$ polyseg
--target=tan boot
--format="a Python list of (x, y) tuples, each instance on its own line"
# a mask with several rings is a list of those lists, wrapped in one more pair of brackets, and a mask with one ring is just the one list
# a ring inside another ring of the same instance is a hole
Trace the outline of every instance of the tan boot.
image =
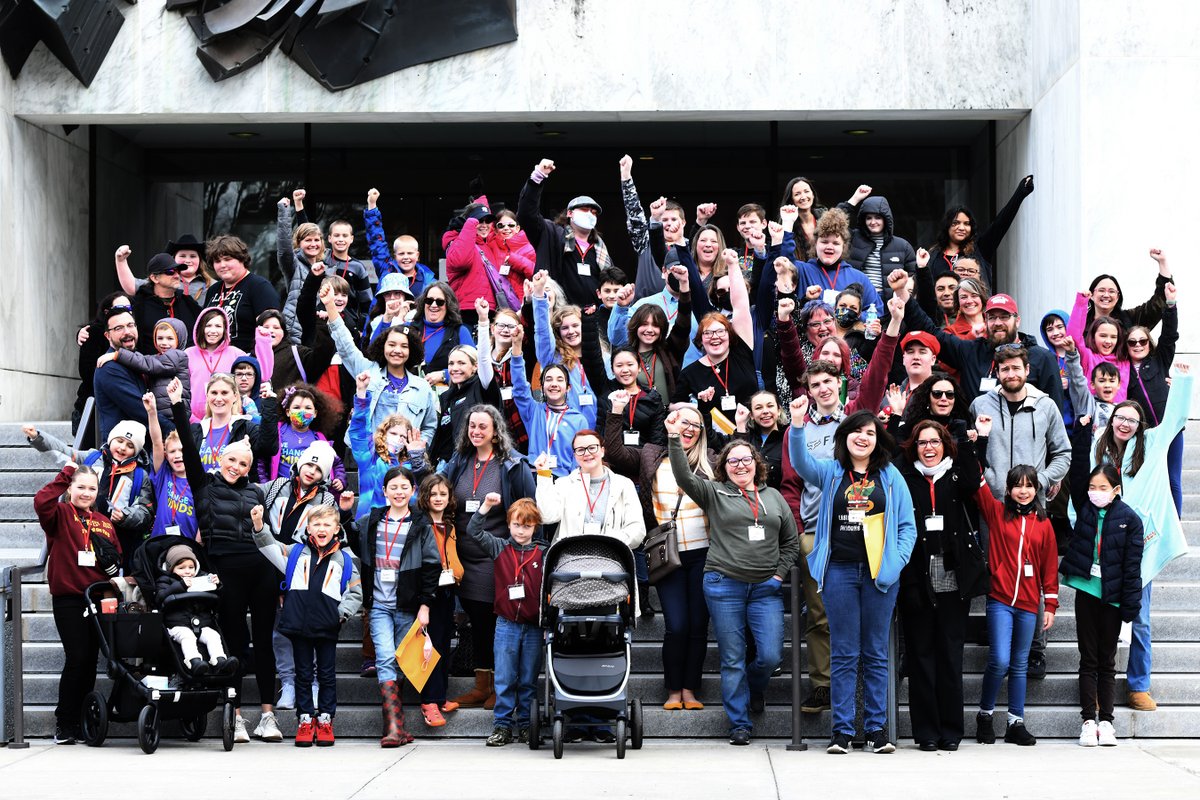
[(474, 688), (451, 701), (461, 708), (475, 708), (482, 707), (484, 703), (492, 693), (492, 670), (475, 669), (475, 684)]
[(486, 670), (488, 696), (484, 702), (484, 708), (488, 710), (493, 710), (496, 702), (496, 697), (494, 689), (494, 670)]
[(1128, 692), (1128, 704), (1130, 708), (1136, 711), (1155, 711), (1157, 708), (1157, 703), (1148, 692), (1143, 691), (1139, 692)]

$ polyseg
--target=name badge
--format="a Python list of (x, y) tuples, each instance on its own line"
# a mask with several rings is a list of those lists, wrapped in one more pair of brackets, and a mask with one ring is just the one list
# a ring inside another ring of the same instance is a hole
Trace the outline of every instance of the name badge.
[(640, 446), (640, 431), (635, 430), (623, 431), (623, 443), (627, 446)]
[(441, 586), (453, 586), (456, 582), (453, 570), (451, 569), (443, 569), (440, 574), (438, 585)]
[(82, 550), (78, 552), (78, 565), (86, 567), (95, 567), (97, 563), (95, 552), (90, 550)]
[(381, 583), (387, 584), (396, 583), (397, 570), (393, 568), (384, 568), (379, 570), (379, 574)]
[(848, 521), (851, 523), (861, 524), (865, 521), (866, 511), (861, 509), (848, 509)]
[(600, 535), (602, 527), (600, 523), (592, 522), (588, 522), (584, 524), (584, 533), (587, 535)]
[(721, 409), (724, 411), (736, 411), (737, 399), (735, 395), (726, 395), (721, 398)]
[(759, 524), (753, 524), (748, 526), (748, 537), (749, 541), (761, 541), (765, 540), (765, 527)]
[(450, 425), (451, 421), (451, 416), (448, 412), (441, 417), (440, 421), (440, 425), (445, 426)]
[(1024, 563), (1024, 577), (1028, 578), (1032, 578), (1034, 575), (1034, 571), (1032, 563)]
[(477, 500), (467, 500), (465, 503), (465, 507), (466, 513), (471, 514), (475, 513), (479, 509), (481, 505), (481, 501)]
[(177, 536), (181, 535), (181, 531), (180, 526), (176, 525), (170, 525), (165, 527), (164, 531), (165, 535), (172, 536)]
[(556, 455), (552, 454), (546, 454), (546, 467), (552, 470), (558, 468), (558, 460)]
[(1101, 568), (1100, 564), (1093, 563), (1090, 570), (1091, 577), (1101, 577)]
[(591, 277), (591, 266), (586, 262), (579, 262), (577, 265), (577, 272), (580, 276), (584, 276)]
[(944, 530), (944, 521), (942, 515), (933, 514), (925, 517), (926, 531), (937, 531), (939, 532)]
[(511, 265), (506, 262), (500, 266), (499, 271), (499, 275), (505, 276), (509, 275), (511, 269)]
[(981, 378), (979, 390), (982, 393), (992, 391), (997, 385), (997, 381), (995, 378), (987, 377)]
[(579, 406), (590, 406), (594, 405), (595, 399), (593, 395), (589, 394), (578, 394)]
[(508, 596), (510, 600), (523, 600), (525, 596), (525, 588), (523, 584), (515, 584), (508, 587)]
[(836, 289), (825, 289), (822, 293), (823, 302), (831, 306), (836, 306), (837, 298), (840, 292)]
[(509, 401), (513, 399), (513, 387), (509, 386), (505, 387), (501, 387), (500, 391), (500, 395), (502, 400)]

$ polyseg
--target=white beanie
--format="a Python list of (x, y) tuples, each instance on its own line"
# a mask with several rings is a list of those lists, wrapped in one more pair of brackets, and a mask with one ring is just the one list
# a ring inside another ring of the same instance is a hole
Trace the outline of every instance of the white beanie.
[(131, 420), (122, 420), (111, 429), (107, 441), (109, 445), (117, 438), (124, 438), (132, 443), (136, 452), (140, 452), (144, 447), (147, 430), (145, 425), (139, 422)]
[(293, 468), (293, 472), (298, 474), (299, 468), (305, 464), (315, 464), (321, 471), (322, 475), (321, 480), (330, 479), (335, 453), (331, 445), (325, 441), (318, 440), (309, 445), (301, 454)]

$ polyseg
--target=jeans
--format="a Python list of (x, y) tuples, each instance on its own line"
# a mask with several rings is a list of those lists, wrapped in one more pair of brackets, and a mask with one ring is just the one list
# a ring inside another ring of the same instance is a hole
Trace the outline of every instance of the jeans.
[(989, 597), (986, 606), (986, 613), (990, 645), (988, 662), (982, 684), (980, 710), (987, 712), (993, 711), (1001, 680), (1008, 674), (1008, 713), (1014, 716), (1023, 718), (1026, 689), (1027, 658), (1037, 620), (1037, 613), (1018, 609)]
[[(754, 729), (748, 714), (751, 693), (763, 692), (772, 673), (782, 660), (784, 618), (781, 582), (771, 578), (760, 583), (746, 583), (710, 570), (703, 575), (704, 593), (717, 640), (720, 660), (722, 701), (730, 723), (730, 730)], [(746, 634), (748, 626), (757, 645), (756, 658), (751, 664), (746, 664)]]
[(694, 693), (700, 691), (703, 665), (707, 644), (709, 613), (704, 593), (703, 578), (708, 548), (680, 551), (681, 567), (658, 582), (656, 586), (663, 613), (664, 627), (662, 654), (665, 688), (669, 692), (687, 689)]
[(1079, 675), (1079, 693), (1082, 719), (1112, 722), (1115, 690), (1115, 666), (1121, 622), (1120, 610), (1085, 592), (1079, 591), (1076, 595), (1074, 612), (1077, 626), (1078, 649), (1080, 654)]
[[(319, 713), (328, 713), (332, 718), (336, 713), (336, 639), (317, 639), (299, 636), (289, 636), (294, 654), (296, 680), (301, 689), (296, 696), (296, 712), (298, 718), (302, 715), (314, 716)], [(314, 656), (316, 663), (316, 679), (319, 687), (317, 707), (314, 711), (312, 693), (306, 689), (314, 682)]]
[(1143, 589), (1140, 610), (1132, 625), (1131, 637), (1126, 674), (1128, 692), (1148, 692), (1150, 688), (1152, 659), (1150, 610), (1152, 591), (1152, 583), (1146, 583)]
[(376, 604), (371, 607), (368, 621), (372, 640), (376, 654), (377, 679), (379, 683), (398, 680), (399, 676), (395, 654), (396, 649), (416, 619), (415, 613), (389, 608)]
[(1171, 491), (1178, 515), (1182, 518), (1182, 502), (1183, 498), (1182, 481), (1182, 473), (1184, 446), (1183, 432), (1182, 432), (1173, 439), (1168, 451), (1167, 458), (1168, 469)]
[(494, 726), (512, 730), (515, 716), (516, 728), (520, 730), (530, 724), (530, 708), (537, 692), (538, 675), (541, 670), (544, 638), (542, 630), (535, 625), (514, 622), (502, 617), (497, 617), (494, 642), (494, 679), (496, 699), (494, 710)]
[(863, 674), (863, 724), (867, 732), (884, 729), (887, 721), (888, 641), (892, 617), (899, 592), (897, 584), (893, 584), (885, 594), (877, 588), (866, 563), (837, 562), (830, 561), (825, 575), (823, 593), (830, 631), (831, 667), (830, 698), (832, 713), (832, 733), (853, 736), (855, 732), (855, 696), (860, 660)]

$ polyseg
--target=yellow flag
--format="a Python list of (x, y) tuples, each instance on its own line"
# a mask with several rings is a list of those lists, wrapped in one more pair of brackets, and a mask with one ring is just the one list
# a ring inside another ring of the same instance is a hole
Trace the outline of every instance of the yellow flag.
[(727, 435), (731, 435), (735, 432), (736, 428), (733, 422), (719, 410), (715, 408), (710, 411), (714, 428)]
[(865, 543), (869, 567), (872, 579), (878, 578), (885, 541), (885, 514), (876, 514), (865, 517), (863, 524)]
[(415, 620), (398, 647), (395, 654), (397, 663), (405, 676), (417, 691), (422, 691), (430, 675), (440, 659), (440, 654), (431, 647), (427, 657), (425, 651), (426, 637), (422, 634), (420, 623)]

